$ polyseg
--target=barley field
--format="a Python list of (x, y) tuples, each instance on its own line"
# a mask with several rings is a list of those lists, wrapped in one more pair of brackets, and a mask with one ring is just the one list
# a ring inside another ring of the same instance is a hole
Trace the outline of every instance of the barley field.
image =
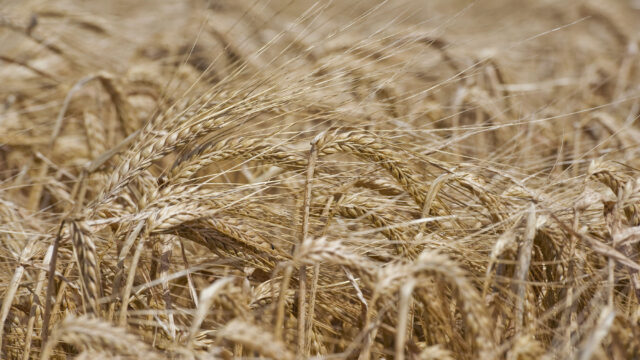
[(190, 0), (176, 1), (0, 0), (0, 359), (500, 359), (640, 359), (640, 2), (631, 0), (514, 1), (510, 0)]

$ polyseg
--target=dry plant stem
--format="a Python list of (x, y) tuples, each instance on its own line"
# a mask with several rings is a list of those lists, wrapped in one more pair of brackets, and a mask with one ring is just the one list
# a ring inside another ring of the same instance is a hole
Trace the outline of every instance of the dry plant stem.
[(61, 238), (61, 234), (66, 221), (64, 219), (60, 225), (56, 236), (54, 240), (52, 255), (52, 258), (49, 265), (49, 276), (48, 280), (43, 319), (42, 331), (41, 338), (42, 338), (41, 345), (43, 350), (48, 340), (49, 324), (51, 316), (52, 297), (54, 296), (55, 286), (55, 276), (59, 244)]
[(15, 296), (15, 294), (20, 284), (23, 275), (25, 270), (24, 266), (18, 266), (15, 271), (13, 276), (9, 284), (8, 289), (4, 296), (2, 307), (0, 315), (0, 346), (2, 346), (3, 335), (5, 322), (9, 313), (11, 305)]
[(305, 357), (309, 356), (311, 349), (311, 340), (313, 333), (314, 319), (315, 315), (316, 297), (317, 299), (318, 282), (320, 274), (320, 264), (314, 264), (312, 271), (313, 275), (310, 289), (307, 325), (305, 331), (306, 336), (305, 339), (305, 347), (304, 351)]
[(38, 173), (35, 178), (36, 182), (33, 186), (29, 195), (29, 204), (28, 208), (32, 211), (37, 211), (39, 206), (45, 180), (48, 169), (48, 165), (46, 162), (42, 161), (38, 170)]
[[(193, 302), (197, 309), (198, 305), (198, 298), (197, 293), (194, 286), (191, 274), (189, 271), (187, 274), (187, 280), (190, 294)], [(190, 266), (185, 251), (183, 242), (180, 239), (179, 244), (180, 242), (181, 255), (185, 266), (185, 270), (189, 270)]]
[[(320, 274), (320, 263), (315, 263), (313, 269), (313, 275), (310, 294), (307, 327), (305, 331), (307, 335), (307, 339), (304, 353), (306, 357), (310, 354), (311, 346), (311, 337), (313, 334), (313, 329), (318, 286), (318, 282)], [(325, 237), (332, 219), (330, 209), (333, 202), (333, 197), (329, 197), (325, 205), (322, 216), (327, 218), (321, 236)], [(349, 271), (343, 265), (342, 267), (344, 272)]]
[(126, 284), (123, 292), (121, 309), (118, 321), (119, 326), (125, 327), (127, 323), (127, 316), (128, 306), (135, 276), (136, 271), (141, 254), (145, 243), (148, 236), (146, 232), (143, 236), (139, 237), (137, 246), (131, 261), (131, 266), (130, 266)]
[(293, 271), (293, 264), (289, 263), (285, 265), (283, 273), (283, 277), (280, 290), (277, 301), (276, 308), (276, 319), (274, 327), (274, 336), (276, 340), (281, 340), (284, 328), (285, 308), (285, 303), (286, 295), (292, 275)]
[(62, 107), (57, 116), (54, 128), (51, 137), (50, 144), (50, 148), (52, 148), (61, 132), (64, 125), (64, 118), (72, 98), (73, 98), (73, 95), (83, 88), (86, 84), (97, 77), (96, 75), (90, 75), (81, 79), (77, 82), (74, 85), (69, 91), (66, 96), (63, 103)]
[(516, 331), (519, 332), (523, 330), (523, 320), (525, 299), (526, 285), (530, 266), (534, 240), (536, 233), (536, 214), (535, 205), (531, 204), (529, 208), (525, 231), (523, 237), (523, 241), (520, 249), (518, 265), (516, 277), (517, 290), (516, 293)]
[[(162, 285), (163, 299), (165, 303), (165, 307), (167, 311), (169, 319), (169, 326), (171, 338), (175, 339), (177, 331), (175, 323), (174, 315), (172, 311), (173, 309), (172, 299), (171, 297), (169, 280), (163, 280)], [(160, 271), (159, 275), (161, 279), (166, 279), (169, 271), (169, 264), (171, 260), (172, 250), (172, 243), (170, 239), (169, 239), (162, 244), (162, 252), (160, 260)]]
[[(68, 281), (61, 281), (51, 312), (52, 316), (59, 313), (63, 300), (62, 302), (66, 290), (69, 285)], [(66, 280), (70, 274), (74, 267), (73, 262), (69, 262), (62, 275)]]
[(135, 121), (131, 116), (130, 106), (127, 99), (122, 95), (122, 91), (117, 83), (115, 78), (108, 73), (102, 72), (96, 77), (100, 82), (109, 95), (115, 107), (121, 127), (125, 130), (125, 135), (129, 135), (135, 132)]
[(43, 269), (38, 273), (36, 289), (31, 297), (31, 306), (27, 328), (27, 333), (25, 337), (25, 348), (23, 354), (23, 360), (28, 360), (30, 355), (32, 338), (34, 326), (39, 308), (37, 304), (41, 302), (38, 297), (42, 292), (44, 286), (45, 278), (47, 274), (47, 268), (50, 262), (53, 251), (53, 244), (48, 249), (42, 263)]
[[(305, 182), (305, 189), (303, 203), (301, 236), (299, 244), (302, 244), (307, 238), (309, 230), (309, 221), (312, 184), (317, 157), (317, 147), (316, 145), (318, 137), (311, 143), (306, 179)], [(305, 351), (307, 347), (306, 343), (308, 340), (306, 334), (306, 326), (305, 319), (307, 310), (306, 307), (306, 266), (301, 264), (299, 278), (298, 333), (298, 348), (297, 354), (299, 358), (306, 357)]]
[[(521, 225), (522, 219), (518, 218), (514, 223), (512, 227), (504, 232), (497, 240), (493, 247), (491, 255), (489, 264), (486, 269), (485, 278), (482, 295), (482, 298), (485, 299), (488, 294), (493, 278), (493, 274), (495, 265), (498, 260), (498, 258), (507, 247), (512, 246), (516, 243), (516, 236), (514, 232), (514, 229)], [(495, 287), (491, 289), (495, 292)]]
[(588, 360), (592, 358), (593, 353), (601, 343), (606, 336), (609, 333), (616, 316), (615, 309), (608, 305), (602, 309), (597, 323), (586, 342), (579, 355), (578, 360)]
[(71, 215), (72, 214), (76, 214), (84, 201), (84, 198), (86, 194), (86, 182), (87, 172), (83, 170), (78, 179), (75, 183), (71, 191), (70, 196), (71, 199), (78, 199), (66, 206), (66, 213)]
[(574, 132), (572, 162), (573, 160), (572, 167), (572, 174), (575, 178), (579, 176), (580, 172), (579, 160), (581, 156), (581, 136), (582, 128), (579, 121), (574, 121)]
[(305, 344), (306, 340), (305, 336), (306, 324), (306, 282), (307, 278), (305, 265), (300, 265), (299, 282), (299, 286), (298, 293), (299, 291), (298, 302), (298, 329), (297, 358), (302, 359), (305, 348)]
[(613, 304), (614, 300), (615, 286), (615, 259), (614, 261), (611, 257), (608, 261), (608, 299), (607, 303), (610, 305)]
[(71, 214), (76, 214), (79, 210), (79, 208), (83, 205), (86, 195), (87, 190), (86, 179), (86, 172), (83, 171), (83, 175), (80, 177), (79, 181), (80, 183), (77, 198), (73, 204), (74, 205), (71, 210)]
[[(611, 237), (611, 246), (614, 250), (619, 248), (617, 239), (614, 235), (618, 232), (621, 227), (620, 220), (616, 213), (619, 207), (619, 202), (615, 202), (614, 204), (605, 204), (605, 211), (608, 212), (606, 216)], [(608, 300), (607, 305), (611, 307), (614, 305), (615, 283), (615, 261), (613, 257), (609, 257), (608, 262)], [(620, 197), (619, 193), (617, 197)]]
[(371, 355), (371, 349), (372, 345), (377, 333), (379, 322), (384, 314), (379, 313), (377, 321), (372, 321), (373, 317), (375, 304), (378, 300), (379, 295), (376, 290), (369, 302), (370, 306), (367, 307), (367, 312), (365, 316), (365, 320), (363, 328), (363, 331), (365, 331), (365, 335), (363, 343), (357, 360), (366, 360), (370, 359)]
[(114, 295), (118, 296), (120, 293), (120, 289), (122, 281), (122, 277), (124, 273), (124, 262), (126, 257), (145, 224), (144, 220), (140, 220), (137, 224), (135, 228), (130, 232), (122, 246), (121, 250), (118, 256), (117, 271), (114, 280), (113, 287), (112, 291)]
[[(577, 242), (577, 238), (573, 233), (570, 238), (569, 253), (569, 260), (567, 273), (568, 279), (566, 280), (567, 286), (567, 293), (565, 303), (565, 309), (562, 320), (566, 327), (566, 330), (564, 336), (564, 340), (566, 344), (570, 344), (573, 332), (577, 328), (572, 325), (574, 325), (576, 314), (575, 315), (574, 295), (576, 284), (576, 270), (575, 247)], [(577, 232), (579, 224), (579, 217), (582, 210), (574, 208), (573, 230)], [(567, 353), (572, 350), (566, 349)]]
[(411, 332), (413, 328), (408, 328), (409, 322), (408, 323), (412, 295), (415, 285), (415, 279), (410, 279), (401, 287), (399, 295), (400, 298), (398, 310), (398, 324), (396, 328), (395, 349), (395, 360), (404, 360), (404, 351), (406, 340), (407, 331)]

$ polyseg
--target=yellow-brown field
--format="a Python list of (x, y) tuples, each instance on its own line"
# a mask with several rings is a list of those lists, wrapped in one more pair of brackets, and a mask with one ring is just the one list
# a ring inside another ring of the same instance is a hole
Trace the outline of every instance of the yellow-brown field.
[(636, 1), (387, 0), (331, 1), (281, 0), (87, 1), (0, 0), (0, 359), (257, 359), (639, 359), (640, 353), (640, 4)]

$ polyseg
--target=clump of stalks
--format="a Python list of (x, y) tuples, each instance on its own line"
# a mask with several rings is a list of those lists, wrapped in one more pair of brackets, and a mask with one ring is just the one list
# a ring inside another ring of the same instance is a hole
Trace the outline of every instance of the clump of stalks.
[(633, 3), (621, 1), (607, 9), (594, 0), (579, 3), (486, 1), (469, 4), (464, 1), (340, 2), (282, 1), (98, 2), (58, 1), (43, 3), (30, 0), (5, 4), (0, 11), (0, 297), (0, 358), (16, 359), (109, 358), (438, 359), (624, 359), (640, 357), (640, 165), (638, 15)]

